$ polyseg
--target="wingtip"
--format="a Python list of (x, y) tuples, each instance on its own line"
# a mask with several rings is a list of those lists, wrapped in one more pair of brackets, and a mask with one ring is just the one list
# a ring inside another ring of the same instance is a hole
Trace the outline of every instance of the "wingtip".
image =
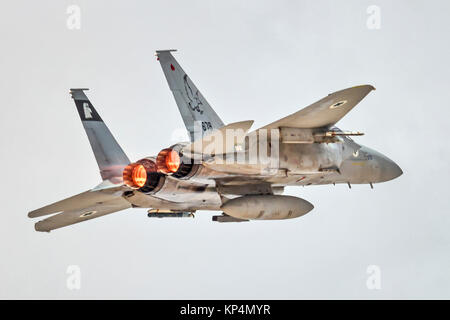
[(350, 88), (369, 88), (371, 90), (376, 90), (376, 89), (373, 85), (367, 84), (363, 85), (358, 85)]
[[(36, 218), (47, 214), (42, 214), (42, 210), (40, 209), (35, 209), (37, 210), (33, 210), (29, 212), (28, 212), (27, 216), (29, 217), (27, 218)], [(49, 212), (48, 214), (50, 214)]]
[(42, 221), (38, 221), (40, 222), (35, 223), (34, 227), (35, 231), (40, 232), (48, 232), (48, 233), (51, 231), (45, 228), (44, 227)]
[(53, 205), (48, 205), (50, 206), (47, 206), (28, 212), (27, 216), (30, 218), (36, 218), (48, 215), (55, 213), (59, 213), (63, 211), (59, 210), (57, 210), (51, 209), (51, 207)]

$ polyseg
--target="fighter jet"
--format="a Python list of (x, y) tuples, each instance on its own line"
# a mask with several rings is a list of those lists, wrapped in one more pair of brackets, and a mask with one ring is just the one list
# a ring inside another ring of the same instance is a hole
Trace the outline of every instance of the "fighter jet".
[(70, 91), (99, 167), (102, 183), (82, 193), (29, 212), (27, 217), (34, 218), (55, 214), (34, 224), (36, 231), (49, 231), (131, 208), (146, 208), (150, 218), (180, 218), (193, 217), (195, 212), (203, 210), (220, 212), (211, 219), (217, 222), (241, 222), (255, 220), (272, 220), (297, 218), (313, 210), (313, 205), (305, 199), (283, 195), (284, 187), (335, 184), (365, 184), (370, 185), (395, 179), (402, 174), (401, 168), (386, 156), (354, 141), (351, 137), (363, 134), (359, 132), (341, 130), (334, 125), (375, 88), (370, 85), (356, 86), (332, 93), (305, 108), (256, 130), (250, 131), (253, 121), (242, 121), (225, 125), (173, 56), (171, 50), (158, 50), (156, 54), (189, 134), (189, 140), (164, 148), (155, 155), (131, 162), (86, 95), (86, 89), (71, 89)]

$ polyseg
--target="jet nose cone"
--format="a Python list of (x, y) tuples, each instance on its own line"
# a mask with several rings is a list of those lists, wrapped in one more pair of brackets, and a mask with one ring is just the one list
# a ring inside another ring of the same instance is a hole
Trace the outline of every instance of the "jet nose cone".
[(387, 181), (392, 180), (402, 175), (403, 173), (402, 169), (393, 161), (387, 157), (383, 156), (380, 162), (380, 167), (381, 171), (380, 178), (381, 181)]
[(389, 166), (387, 170), (388, 172), (389, 180), (395, 179), (396, 178), (402, 175), (403, 173), (402, 169), (397, 165), (394, 161), (390, 160)]
[(360, 149), (363, 154), (370, 156), (372, 167), (372, 174), (369, 179), (373, 182), (384, 182), (395, 179), (403, 174), (403, 172), (399, 165), (398, 165), (393, 161), (386, 156), (374, 150), (364, 146)]

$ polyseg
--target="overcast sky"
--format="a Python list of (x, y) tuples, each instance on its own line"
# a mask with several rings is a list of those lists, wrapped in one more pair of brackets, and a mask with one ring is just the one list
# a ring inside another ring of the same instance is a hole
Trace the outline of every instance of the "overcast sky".
[[(450, 298), (450, 217), (448, 188), (449, 172), (449, 58), (450, 2), (446, 1), (122, 1), (1, 1), (0, 19), (0, 89), (2, 104), (0, 122), (2, 218), (0, 225), (0, 298), (140, 298), (160, 299), (183, 298), (291, 299), (306, 298)], [(283, 221), (261, 221), (237, 224), (219, 224), (211, 221), (212, 212), (198, 212), (195, 219), (148, 219), (144, 209), (131, 209), (48, 233), (37, 233), (26, 212), (89, 189), (101, 182), (96, 163), (68, 90), (72, 87), (88, 87), (91, 100), (131, 160), (154, 154), (173, 143), (172, 135), (184, 126), (159, 64), (153, 55), (156, 49), (177, 48), (176, 58), (225, 122), (255, 119), (254, 129), (301, 109), (334, 91), (360, 84), (372, 84), (377, 88), (337, 124), (343, 129), (366, 132), (355, 140), (387, 155), (401, 166), (405, 174), (392, 182), (375, 185), (374, 191), (367, 185), (354, 185), (350, 191), (346, 185), (287, 188), (286, 193), (308, 199), (316, 208), (302, 218)], [(70, 264), (81, 268), (81, 289), (69, 290), (66, 284)], [(67, 28), (67, 7), (76, 4), (81, 10), (80, 30)], [(381, 272), (381, 290), (369, 290), (366, 284), (370, 265), (376, 265)], [(376, 4), (381, 11), (380, 29), (368, 29), (368, 6)]]

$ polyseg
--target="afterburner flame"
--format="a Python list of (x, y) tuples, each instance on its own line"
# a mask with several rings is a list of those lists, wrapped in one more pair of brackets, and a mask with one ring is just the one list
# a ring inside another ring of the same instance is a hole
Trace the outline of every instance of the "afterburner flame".
[(165, 159), (166, 166), (168, 170), (169, 171), (173, 173), (177, 171), (180, 166), (181, 161), (180, 160), (179, 153), (173, 150), (167, 154), (167, 155)]
[(181, 160), (179, 155), (177, 151), (173, 150), (174, 149), (166, 148), (168, 149), (163, 149), (158, 155), (156, 160), (156, 164), (158, 172), (165, 173), (165, 174), (174, 173), (178, 170), (181, 164)]
[(132, 178), (133, 182), (136, 186), (140, 187), (144, 186), (147, 178), (147, 174), (145, 169), (144, 166), (139, 164), (133, 169), (132, 174)]
[(145, 167), (141, 164), (137, 163), (133, 163), (125, 167), (125, 168), (123, 172), (123, 179), (124, 183), (130, 187), (135, 188), (140, 188), (144, 186), (147, 180), (147, 171)]

